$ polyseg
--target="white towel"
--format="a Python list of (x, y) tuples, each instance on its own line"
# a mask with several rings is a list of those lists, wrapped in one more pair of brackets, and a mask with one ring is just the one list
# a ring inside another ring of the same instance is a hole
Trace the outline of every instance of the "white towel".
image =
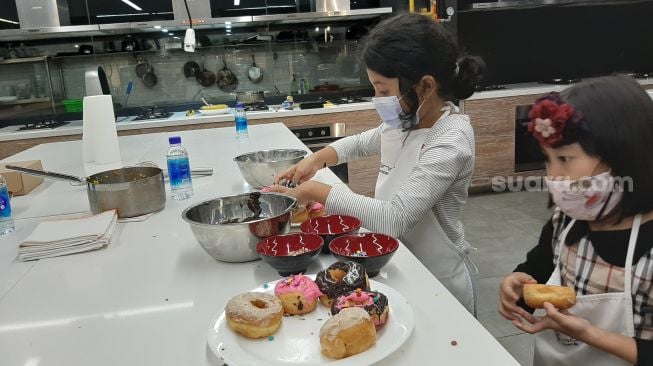
[(117, 225), (118, 219), (117, 210), (111, 210), (95, 215), (81, 218), (51, 221), (45, 221), (39, 224), (24, 242), (19, 246), (18, 255), (19, 260), (26, 261), (55, 257), (99, 249), (108, 245)]

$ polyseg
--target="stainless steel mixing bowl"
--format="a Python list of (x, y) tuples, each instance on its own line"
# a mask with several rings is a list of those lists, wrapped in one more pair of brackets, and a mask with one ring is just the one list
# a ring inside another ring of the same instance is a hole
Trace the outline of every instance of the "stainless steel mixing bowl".
[(195, 237), (202, 247), (209, 255), (218, 260), (228, 262), (245, 262), (259, 259), (256, 249), (257, 242), (270, 236), (287, 233), (290, 229), (292, 210), (297, 205), (297, 200), (292, 197), (275, 193), (262, 193), (259, 200), (261, 208), (261, 218), (253, 221), (237, 223), (222, 223), (228, 220), (249, 218), (254, 214), (248, 207), (250, 193), (218, 198), (201, 202), (184, 210), (181, 217), (188, 222)]
[(302, 160), (307, 153), (305, 150), (293, 149), (277, 149), (273, 150), (267, 150), (248, 153), (237, 156), (233, 160), (237, 163), (242, 175), (249, 185), (257, 189), (272, 185), (274, 181), (275, 176), (282, 173), (293, 165)]

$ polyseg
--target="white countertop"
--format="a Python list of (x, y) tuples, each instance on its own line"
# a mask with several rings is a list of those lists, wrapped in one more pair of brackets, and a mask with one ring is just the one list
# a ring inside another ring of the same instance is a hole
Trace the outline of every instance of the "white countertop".
[[(279, 278), (273, 269), (261, 261), (231, 264), (216, 261), (207, 255), (196, 242), (187, 224), (180, 219), (184, 207), (208, 198), (245, 192), (251, 189), (243, 180), (231, 158), (241, 152), (273, 148), (306, 148), (282, 123), (250, 126), (250, 142), (238, 143), (231, 128), (178, 132), (189, 152), (191, 165), (214, 167), (214, 176), (194, 179), (195, 197), (181, 202), (169, 199), (165, 209), (144, 222), (119, 224), (115, 239), (108, 248), (94, 252), (25, 263), (15, 261), (16, 247), (41, 220), (88, 211), (85, 190), (60, 182), (46, 182), (28, 195), (13, 199), (17, 230), (1, 238), (0, 253), (0, 353), (3, 365), (220, 365), (207, 347), (207, 333), (213, 317), (220, 312), (230, 297)], [(378, 364), (383, 365), (429, 365), (436, 361), (443, 365), (519, 365), (511, 356), (455, 299), (403, 245), (375, 279), (396, 289), (409, 301), (415, 312), (415, 329), (403, 347)], [(41, 159), (45, 169), (81, 175), (85, 173), (81, 160), (81, 143), (76, 141), (42, 145), (24, 151), (3, 161)], [(124, 164), (149, 159), (163, 165), (167, 146), (168, 133), (119, 137)], [(335, 261), (331, 255), (322, 255), (306, 271), (313, 274)], [(321, 170), (317, 179), (329, 183), (338, 183), (337, 177), (327, 170)]]
[[(216, 128), (222, 123), (235, 121), (232, 113), (228, 113), (220, 115), (205, 116), (200, 113), (190, 117), (186, 117), (186, 112), (174, 112), (172, 116), (166, 119), (139, 121), (134, 121), (134, 117), (129, 117), (116, 123), (118, 131), (127, 130), (200, 124), (207, 123), (216, 123)], [(247, 112), (248, 120), (271, 119), (278, 119), (281, 123), (283, 118), (310, 115), (337, 113), (354, 111), (374, 109), (372, 102), (355, 103), (336, 105), (332, 107), (301, 110), (299, 109), (292, 110), (266, 111), (257, 111)], [(53, 129), (18, 131), (19, 126), (11, 126), (0, 129), (0, 141), (7, 141), (38, 138), (73, 135), (78, 135), (82, 133), (82, 121), (71, 121), (69, 124)]]
[[(559, 85), (535, 83), (523, 83), (519, 84), (512, 84), (504, 85), (505, 89), (490, 91), (475, 92), (470, 98), (465, 100), (468, 101), (509, 97), (541, 94), (551, 92), (560, 92), (573, 85)], [(649, 85), (653, 85), (653, 79), (638, 79), (639, 84), (643, 86)]]

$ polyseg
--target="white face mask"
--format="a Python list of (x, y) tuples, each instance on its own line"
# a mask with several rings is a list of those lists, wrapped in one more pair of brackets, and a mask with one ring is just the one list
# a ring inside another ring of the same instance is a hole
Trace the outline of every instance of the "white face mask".
[(623, 194), (623, 187), (619, 186), (615, 184), (615, 179), (609, 172), (605, 172), (598, 175), (577, 180), (552, 180), (546, 179), (548, 188), (554, 202), (562, 211), (573, 219), (589, 221), (594, 221), (609, 214), (617, 205), (621, 201)]
[[(383, 122), (393, 129), (398, 129), (402, 128), (402, 121), (400, 118), (400, 114), (404, 112), (399, 101), (404, 97), (390, 96), (384, 97), (373, 97), (372, 101)], [(418, 108), (415, 117), (416, 115), (413, 125), (419, 125), (419, 113), (424, 101), (423, 101)]]

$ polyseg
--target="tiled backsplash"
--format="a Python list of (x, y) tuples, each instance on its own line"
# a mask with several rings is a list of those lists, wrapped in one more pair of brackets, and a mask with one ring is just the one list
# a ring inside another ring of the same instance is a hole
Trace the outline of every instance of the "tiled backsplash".
[[(201, 96), (209, 100), (235, 100), (235, 94), (221, 91), (217, 86), (203, 87), (194, 79), (186, 79), (183, 72), (183, 65), (191, 60), (208, 70), (215, 73), (223, 68), (223, 57), (228, 67), (239, 79), (237, 91), (259, 91), (274, 92), (276, 87), (284, 94), (290, 94), (293, 74), (298, 82), (304, 78), (310, 87), (325, 83), (340, 85), (339, 87), (369, 85), (364, 68), (360, 68), (358, 59), (359, 43), (352, 41), (342, 41), (321, 44), (316, 42), (220, 46), (203, 48), (194, 53), (186, 53), (180, 50), (163, 50), (138, 53), (151, 64), (158, 79), (157, 85), (151, 88), (146, 87), (136, 74), (135, 69), (138, 62), (135, 55), (124, 53), (63, 58), (61, 64), (67, 98), (82, 98), (85, 93), (84, 71), (97, 63), (105, 69), (114, 99), (117, 103), (124, 103), (128, 81), (133, 81), (134, 86), (128, 104), (129, 106), (173, 104), (200, 100)], [(248, 70), (252, 65), (252, 53), (263, 74), (263, 79), (255, 84), (248, 79)]]

